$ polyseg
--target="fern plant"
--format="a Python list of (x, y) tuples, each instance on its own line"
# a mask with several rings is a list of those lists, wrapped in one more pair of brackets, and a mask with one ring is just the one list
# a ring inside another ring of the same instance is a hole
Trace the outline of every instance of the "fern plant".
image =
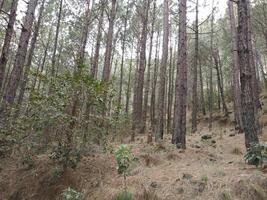
[(257, 166), (255, 167), (262, 166), (260, 167), (267, 166), (267, 145), (261, 144), (252, 144), (250, 148), (248, 150), (245, 156), (244, 157), (246, 162), (249, 162), (247, 163)]

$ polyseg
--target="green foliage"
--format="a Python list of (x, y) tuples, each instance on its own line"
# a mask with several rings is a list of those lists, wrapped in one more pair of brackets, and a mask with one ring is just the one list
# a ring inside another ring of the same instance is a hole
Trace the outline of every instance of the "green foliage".
[(116, 196), (112, 199), (115, 200), (133, 200), (134, 198), (133, 199), (133, 194), (128, 191), (124, 190), (125, 191), (122, 191), (115, 195)]
[(75, 190), (69, 187), (68, 188), (64, 190), (63, 195), (63, 199), (66, 200), (82, 200), (83, 198), (83, 197), (82, 193), (78, 192)]
[(53, 168), (52, 173), (52, 181), (55, 181), (56, 180), (62, 176), (64, 172), (63, 167), (61, 167), (55, 166), (57, 167)]
[(231, 195), (228, 191), (224, 191), (222, 194), (222, 199), (225, 200), (233, 200), (232, 196)]
[(123, 174), (125, 177), (128, 172), (128, 170), (133, 159), (133, 156), (129, 148), (128, 149), (126, 145), (120, 145), (118, 149), (115, 152), (115, 156), (117, 163), (118, 167), (117, 168), (119, 174)]
[(246, 161), (250, 164), (257, 166), (255, 167), (262, 166), (266, 166), (267, 164), (267, 146), (262, 144), (252, 144), (250, 148), (248, 150), (245, 156), (244, 157)]
[(35, 165), (35, 163), (33, 157), (29, 154), (24, 154), (22, 157), (22, 158), (21, 162), (24, 167), (28, 170), (32, 169)]
[(78, 163), (80, 162), (81, 158), (81, 154), (79, 150), (68, 147), (62, 146), (60, 146), (55, 149), (55, 150), (50, 156), (50, 158), (58, 164), (64, 167), (64, 168), (69, 167), (74, 169), (75, 168), (76, 168)]

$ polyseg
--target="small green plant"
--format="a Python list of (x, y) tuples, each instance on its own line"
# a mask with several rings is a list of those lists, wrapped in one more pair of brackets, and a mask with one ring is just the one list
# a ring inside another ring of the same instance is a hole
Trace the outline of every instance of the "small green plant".
[(260, 166), (263, 167), (267, 165), (267, 146), (262, 144), (252, 144), (250, 148), (248, 150), (245, 156), (244, 157), (247, 162), (252, 165), (255, 165), (256, 167)]
[(83, 198), (83, 197), (82, 193), (78, 192), (75, 190), (69, 187), (63, 191), (63, 199), (66, 200), (82, 200)]
[(201, 181), (205, 183), (207, 186), (208, 180), (208, 176), (204, 175), (206, 176), (202, 176), (201, 179)]
[(21, 162), (24, 167), (28, 170), (29, 170), (35, 167), (35, 163), (33, 157), (31, 155), (27, 154), (25, 155), (23, 155), (22, 158)]
[(128, 174), (130, 165), (133, 160), (133, 156), (129, 148), (128, 149), (126, 145), (120, 145), (118, 149), (115, 152), (115, 156), (117, 163), (117, 169), (118, 173), (123, 175), (124, 179), (124, 180), (125, 192), (126, 190), (126, 178)]
[(52, 180), (56, 180), (62, 176), (64, 172), (63, 167), (59, 166), (55, 166), (57, 167), (53, 168), (52, 173)]
[(64, 146), (60, 146), (56, 148), (50, 156), (50, 160), (51, 159), (58, 164), (62, 166), (63, 166), (64, 169), (68, 167), (73, 168), (73, 169), (76, 168), (81, 159), (81, 153), (79, 150), (72, 148), (71, 148)]
[(222, 199), (225, 200), (233, 200), (232, 196), (231, 195), (228, 191), (223, 191), (222, 194)]
[(124, 190), (122, 191), (115, 195), (116, 196), (112, 199), (115, 200), (133, 200), (134, 198), (133, 199), (133, 194), (131, 192)]

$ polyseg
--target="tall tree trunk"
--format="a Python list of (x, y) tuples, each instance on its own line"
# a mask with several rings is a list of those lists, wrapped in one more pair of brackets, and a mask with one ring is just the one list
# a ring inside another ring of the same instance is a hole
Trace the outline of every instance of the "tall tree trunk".
[(158, 91), (159, 98), (158, 99), (158, 117), (156, 135), (156, 140), (157, 142), (163, 139), (164, 129), (164, 122), (165, 114), (164, 110), (165, 106), (165, 102), (166, 76), (166, 72), (168, 61), (168, 53), (169, 33), (169, 2), (168, 0), (164, 0), (163, 13), (163, 50), (160, 71), (160, 79)]
[(242, 117), (245, 135), (245, 144), (248, 149), (252, 143), (258, 143), (258, 139), (256, 126), (255, 121), (255, 112), (253, 100), (253, 95), (252, 69), (250, 60), (249, 37), (249, 9), (250, 9), (248, 0), (239, 0), (238, 3), (238, 52), (240, 67), (241, 92)]
[(84, 62), (84, 58), (86, 46), (88, 38), (89, 29), (91, 18), (91, 10), (93, 9), (94, 3), (95, 1), (93, 0), (91, 9), (90, 6), (91, 0), (87, 0), (88, 7), (87, 8), (85, 15), (84, 25), (82, 29), (81, 39), (80, 43), (80, 47), (78, 53), (78, 64), (83, 64)]
[(124, 28), (122, 42), (122, 56), (121, 61), (120, 78), (119, 94), (118, 105), (118, 110), (122, 109), (121, 108), (122, 100), (122, 93), (123, 87), (122, 89), (123, 84), (123, 80), (124, 64), (125, 48), (126, 38), (126, 34), (128, 21), (129, 7), (129, 0), (127, 2), (127, 6), (126, 13), (124, 17)]
[(2, 9), (3, 8), (4, 0), (0, 0), (0, 13)]
[(58, 17), (57, 19), (56, 32), (54, 44), (54, 47), (52, 57), (51, 69), (51, 73), (52, 79), (55, 75), (56, 69), (55, 70), (56, 60), (56, 55), (58, 46), (58, 42), (60, 29), (62, 16), (63, 0), (60, 0), (59, 5)]
[(105, 57), (103, 73), (102, 78), (103, 81), (109, 81), (110, 77), (111, 65), (111, 59), (113, 40), (114, 25), (116, 14), (116, 0), (112, 0), (112, 4), (111, 11), (109, 18), (109, 25), (107, 38), (106, 47)]
[(234, 13), (233, 2), (230, 0), (229, 0), (228, 4), (229, 10), (230, 19), (231, 31), (232, 44), (233, 64), (233, 70), (232, 68), (233, 74), (234, 96), (234, 105), (236, 124), (237, 126), (241, 132), (243, 131), (243, 127), (241, 111), (241, 97), (240, 78), (240, 69), (238, 53), (237, 35), (236, 22), (236, 21)]
[(7, 87), (4, 93), (2, 105), (0, 113), (5, 110), (14, 103), (14, 101), (16, 94), (23, 72), (28, 45), (32, 30), (32, 26), (34, 19), (34, 15), (38, 0), (31, 0), (28, 2), (28, 6), (25, 18), (23, 23), (17, 51), (14, 64)]
[(142, 110), (143, 106), (143, 97), (144, 79), (144, 75), (146, 63), (146, 53), (147, 33), (148, 17), (148, 13), (150, 6), (150, 1), (152, 0), (145, 0), (147, 1), (143, 1), (143, 12), (141, 13), (142, 17), (141, 16), (142, 23), (142, 27), (140, 43), (140, 53), (139, 66), (137, 79), (137, 83), (136, 94), (134, 100), (134, 102), (135, 106), (133, 112), (133, 119), (134, 127), (133, 125), (134, 130), (136, 130), (141, 131), (142, 125), (143, 114)]
[(22, 103), (24, 97), (27, 81), (28, 83), (28, 78), (32, 62), (33, 57), (36, 44), (39, 33), (40, 26), (42, 19), (44, 8), (45, 0), (42, 0), (41, 6), (39, 10), (39, 14), (37, 22), (35, 26), (35, 29), (32, 37), (30, 46), (28, 54), (28, 57), (26, 58), (24, 74), (23, 78), (20, 84), (20, 90), (18, 98), (18, 103), (17, 101), (18, 109), (19, 109)]
[(212, 0), (212, 8), (211, 25), (211, 37), (210, 42), (211, 54), (210, 58), (211, 58), (210, 70), (209, 75), (209, 130), (213, 129), (212, 128), (213, 118), (213, 85), (213, 58), (212, 53), (213, 55), (213, 49), (214, 25), (214, 0)]
[(198, 14), (198, 10), (199, 2), (200, 1), (196, 0), (196, 11), (195, 30), (195, 47), (194, 58), (193, 71), (192, 96), (192, 133), (195, 133), (197, 130), (197, 121), (198, 103), (197, 84), (198, 80), (197, 76), (198, 72), (199, 52), (199, 35)]
[(204, 92), (203, 78), (202, 71), (202, 65), (199, 59), (199, 71), (200, 87), (200, 91), (201, 105), (202, 113), (205, 117), (206, 113), (205, 103)]
[(250, 1), (248, 1), (248, 21), (248, 36), (249, 44), (248, 42), (249, 48), (249, 53), (250, 59), (248, 60), (252, 63), (250, 63), (252, 76), (252, 90), (254, 99), (255, 109), (255, 114), (257, 113), (257, 109), (261, 108), (261, 104), (259, 98), (259, 87), (257, 79), (256, 70), (255, 60), (255, 56), (253, 53), (252, 35), (252, 25), (250, 13), (251, 5), (250, 6)]
[(225, 100), (224, 92), (222, 82), (222, 77), (220, 73), (220, 65), (219, 61), (220, 63), (219, 56), (219, 50), (217, 49), (216, 48), (213, 52), (213, 58), (216, 71), (217, 75), (218, 85), (218, 90), (219, 92), (218, 99), (221, 99), (222, 100), (222, 104), (225, 116), (228, 117), (229, 114), (227, 106)]
[(153, 8), (153, 12), (151, 28), (150, 39), (149, 55), (148, 57), (147, 74), (145, 86), (144, 98), (144, 102), (143, 119), (143, 128), (142, 132), (144, 132), (146, 128), (147, 122), (148, 103), (148, 98), (150, 89), (151, 75), (151, 65), (152, 55), (153, 45), (154, 31), (154, 27), (156, 15), (156, 1), (154, 0)]
[(174, 127), (173, 132), (172, 143), (176, 144), (177, 148), (186, 149), (186, 111), (187, 103), (186, 105), (187, 95), (187, 35), (186, 31), (187, 11), (187, 0), (180, 0), (179, 3), (179, 36), (178, 59), (177, 65), (176, 88), (175, 98), (174, 119)]
[(127, 115), (129, 112), (129, 106), (131, 91), (131, 81), (132, 71), (132, 67), (133, 59), (131, 54), (131, 56), (129, 69), (128, 80), (127, 84), (126, 97), (126, 102), (125, 111)]
[(102, 29), (103, 21), (104, 9), (105, 5), (104, 1), (101, 1), (101, 7), (100, 14), (99, 18), (97, 31), (96, 44), (95, 49), (91, 70), (91, 76), (96, 79), (97, 78), (98, 70), (99, 55), (100, 51), (101, 42), (102, 36), (102, 32), (101, 27)]
[(11, 6), (10, 14), (9, 15), (9, 19), (3, 45), (0, 60), (0, 95), (1, 93), (5, 76), (5, 71), (10, 51), (10, 45), (14, 31), (14, 26), (16, 19), (16, 13), (18, 4), (18, 0), (13, 0)]
[(159, 45), (160, 41), (159, 40), (159, 32), (158, 30), (157, 36), (156, 51), (154, 61), (154, 66), (153, 77), (151, 85), (152, 90), (151, 93), (150, 110), (150, 118), (152, 130), (154, 133), (156, 126), (156, 120), (155, 116), (156, 108), (155, 110), (156, 98), (156, 89), (157, 85), (158, 71), (158, 67)]

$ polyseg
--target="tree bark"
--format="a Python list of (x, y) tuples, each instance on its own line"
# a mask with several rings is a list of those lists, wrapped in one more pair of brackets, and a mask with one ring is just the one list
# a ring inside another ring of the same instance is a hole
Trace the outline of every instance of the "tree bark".
[(220, 73), (219, 52), (218, 48), (217, 50), (216, 48), (213, 52), (213, 58), (214, 62), (217, 75), (218, 85), (218, 90), (219, 92), (218, 99), (221, 99), (222, 100), (222, 104), (225, 116), (228, 117), (229, 114), (227, 106), (225, 100), (224, 92), (222, 82), (222, 77)]
[(158, 113), (158, 117), (156, 135), (156, 141), (158, 142), (163, 139), (164, 129), (164, 122), (165, 114), (164, 110), (165, 106), (165, 101), (166, 77), (166, 73), (168, 61), (168, 57), (169, 29), (169, 2), (168, 0), (164, 0), (163, 11), (163, 47), (162, 45), (163, 50), (160, 71), (160, 79), (158, 91), (159, 98), (158, 99), (158, 110), (157, 108)]
[(138, 130), (140, 132), (143, 125), (142, 124), (143, 114), (142, 110), (143, 106), (143, 96), (144, 80), (144, 76), (146, 61), (146, 52), (147, 34), (148, 14), (149, 9), (151, 0), (147, 0), (143, 2), (143, 12), (141, 13), (142, 27), (140, 43), (140, 53), (139, 66), (137, 79), (137, 83), (136, 94), (134, 97), (134, 102), (135, 106), (133, 112), (133, 116), (134, 130)]
[(110, 77), (111, 65), (111, 61), (112, 47), (113, 39), (114, 25), (116, 14), (116, 0), (112, 0), (112, 4), (111, 11), (109, 18), (109, 25), (107, 38), (106, 47), (105, 57), (103, 73), (102, 78), (103, 81), (109, 81)]
[(158, 63), (159, 57), (158, 59), (159, 53), (159, 42), (160, 44), (159, 37), (159, 33), (158, 31), (157, 36), (156, 51), (154, 61), (154, 66), (153, 77), (151, 85), (152, 90), (151, 93), (150, 110), (150, 118), (152, 130), (154, 133), (156, 126), (156, 119), (155, 115), (156, 109), (155, 111), (156, 97), (156, 91), (158, 75)]
[(237, 6), (238, 4), (238, 32), (237, 36), (238, 40), (238, 52), (240, 68), (241, 92), (242, 119), (244, 128), (245, 136), (245, 144), (248, 149), (252, 143), (258, 143), (258, 139), (256, 126), (255, 121), (255, 112), (253, 100), (253, 94), (252, 70), (250, 58), (249, 39), (249, 10), (250, 9), (248, 0), (239, 0)]
[(194, 59), (193, 70), (193, 74), (192, 93), (192, 133), (195, 133), (197, 130), (197, 121), (198, 103), (197, 84), (198, 80), (197, 76), (198, 72), (199, 50), (199, 35), (198, 14), (198, 10), (199, 2), (200, 1), (196, 0), (196, 11), (195, 30), (195, 46)]
[(103, 23), (104, 7), (105, 5), (104, 1), (101, 1), (101, 7), (99, 19), (98, 23), (97, 34), (95, 50), (92, 64), (91, 71), (91, 76), (96, 79), (97, 77), (98, 72), (98, 68), (99, 56), (101, 43), (102, 35), (102, 30), (101, 30)]
[(39, 31), (42, 19), (44, 9), (44, 5), (46, 0), (42, 0), (41, 6), (39, 10), (39, 14), (37, 22), (35, 26), (35, 29), (32, 37), (30, 46), (28, 54), (28, 57), (26, 58), (24, 74), (23, 78), (20, 84), (20, 90), (18, 98), (18, 103), (17, 101), (18, 109), (19, 109), (23, 101), (24, 96), (26, 87), (26, 85), (28, 81), (29, 72), (31, 67), (33, 57), (36, 44), (39, 33)]
[(126, 13), (124, 17), (124, 28), (122, 42), (122, 54), (120, 70), (120, 82), (119, 91), (118, 108), (118, 112), (121, 108), (122, 100), (122, 93), (123, 87), (122, 89), (123, 84), (123, 80), (124, 66), (125, 47), (126, 41), (126, 34), (128, 22), (129, 6), (129, 0), (127, 2), (127, 6)]
[(11, 6), (10, 14), (9, 15), (9, 19), (3, 45), (0, 60), (0, 93), (2, 90), (3, 84), (5, 76), (5, 71), (10, 51), (10, 45), (14, 31), (14, 26), (16, 19), (16, 13), (18, 4), (18, 0), (13, 0)]
[(30, 0), (28, 4), (28, 6), (25, 18), (24, 17), (24, 22), (22, 26), (22, 29), (20, 37), (17, 51), (12, 71), (10, 75), (10, 78), (5, 91), (3, 98), (2, 107), (0, 112), (5, 110), (14, 103), (14, 101), (16, 94), (23, 72), (28, 45), (32, 30), (32, 26), (34, 19), (34, 15), (38, 0)]
[(172, 143), (176, 144), (176, 147), (184, 149), (186, 148), (186, 111), (187, 103), (186, 105), (187, 95), (187, 35), (186, 31), (187, 11), (187, 0), (179, 0), (179, 36), (178, 59), (177, 67), (176, 86), (175, 100), (174, 117), (174, 127), (173, 132)]
[(60, 29), (62, 16), (63, 0), (60, 0), (59, 5), (58, 17), (57, 19), (56, 32), (54, 44), (54, 47), (52, 57), (51, 69), (51, 73), (52, 79), (55, 75), (56, 69), (55, 70), (56, 59), (56, 55), (58, 46), (58, 42)]
[(211, 36), (210, 43), (211, 53), (210, 57), (211, 61), (209, 75), (209, 130), (212, 130), (213, 116), (213, 91), (214, 93), (213, 88), (213, 58), (212, 53), (213, 55), (213, 49), (214, 25), (214, 0), (212, 0), (212, 8), (211, 25)]
[(233, 74), (234, 96), (234, 106), (236, 123), (237, 127), (241, 132), (243, 131), (243, 127), (241, 111), (241, 97), (240, 78), (240, 69), (238, 53), (237, 35), (236, 22), (236, 21), (234, 13), (233, 2), (230, 0), (229, 0), (228, 4), (229, 10), (230, 19), (231, 31), (232, 45), (233, 65), (233, 70), (232, 68)]
[(143, 119), (143, 128), (142, 132), (144, 132), (146, 128), (147, 124), (147, 120), (148, 102), (148, 98), (150, 89), (151, 75), (151, 65), (153, 45), (154, 31), (154, 27), (156, 15), (156, 1), (154, 0), (153, 9), (153, 13), (151, 25), (150, 41), (149, 54), (148, 59), (147, 70), (147, 74), (145, 86), (144, 98), (144, 102)]

